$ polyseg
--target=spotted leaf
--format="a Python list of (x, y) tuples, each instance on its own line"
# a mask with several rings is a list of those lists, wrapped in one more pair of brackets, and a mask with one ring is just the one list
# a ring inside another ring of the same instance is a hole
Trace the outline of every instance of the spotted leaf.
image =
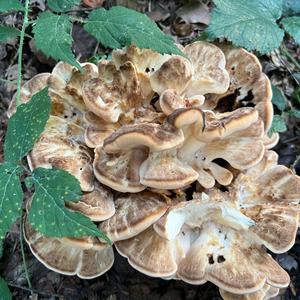
[(4, 147), (4, 151), (5, 161), (14, 162), (18, 162), (30, 151), (44, 129), (49, 116), (51, 105), (51, 100), (48, 94), (48, 89), (46, 88), (40, 92), (35, 94), (29, 102), (18, 107), (16, 113), (10, 118), (6, 135)]
[(12, 225), (20, 215), (21, 206), (23, 198), (23, 193), (18, 175), (19, 175), (21, 171), (21, 167), (16, 165), (12, 163), (7, 162), (0, 165), (0, 243), (4, 238), (7, 231), (9, 231)]
[(65, 207), (65, 201), (76, 202), (81, 199), (82, 194), (78, 180), (66, 171), (59, 169), (52, 169), (36, 168), (31, 175), (34, 183), (35, 191), (32, 201), (29, 214), (29, 219), (31, 226), (46, 236), (61, 237), (66, 237), (97, 236), (102, 238), (109, 242), (108, 238), (103, 233), (99, 231), (94, 223), (88, 218), (80, 213), (71, 211)]

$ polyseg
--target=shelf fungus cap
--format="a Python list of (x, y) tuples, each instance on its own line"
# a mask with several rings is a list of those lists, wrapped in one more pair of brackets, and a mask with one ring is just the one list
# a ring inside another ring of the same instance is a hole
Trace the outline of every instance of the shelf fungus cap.
[(113, 189), (120, 192), (127, 192), (136, 193), (141, 191), (147, 188), (140, 183), (139, 170), (141, 164), (147, 157), (147, 152), (145, 149), (141, 148), (117, 154), (108, 154), (103, 151), (102, 147), (97, 147), (95, 150), (95, 157), (93, 165), (95, 177), (103, 184), (108, 186)]
[(112, 217), (115, 213), (115, 205), (113, 199), (113, 195), (111, 191), (99, 183), (95, 183), (94, 186), (95, 186), (93, 191), (88, 193), (84, 193), (80, 201), (78, 202), (69, 202), (66, 204), (68, 208), (80, 212), (86, 216), (94, 222), (98, 222), (103, 221)]
[(229, 77), (228, 73), (225, 68), (225, 57), (223, 52), (216, 46), (212, 44), (205, 42), (195, 42), (188, 45), (184, 48), (184, 52), (190, 60), (194, 69), (192, 79), (189, 83), (185, 91), (186, 96), (189, 97), (197, 95), (204, 95), (208, 93), (214, 93), (218, 94), (223, 93), (228, 89), (229, 83)]
[(226, 291), (222, 289), (219, 289), (221, 295), (224, 300), (267, 300), (274, 297), (278, 295), (279, 291), (279, 288), (274, 287), (266, 283), (261, 289), (257, 291), (252, 293), (242, 294), (234, 294)]
[(93, 179), (92, 156), (89, 149), (84, 145), (83, 138), (84, 132), (83, 128), (58, 117), (50, 116), (44, 131), (27, 157), (30, 168), (32, 170), (38, 167), (50, 168), (54, 167), (61, 168), (69, 172), (79, 180), (82, 191), (93, 191)]
[(107, 220), (101, 223), (99, 228), (113, 241), (125, 240), (135, 236), (149, 227), (161, 217), (166, 211), (168, 207), (164, 197), (158, 193), (154, 193), (147, 191), (146, 191), (135, 194), (127, 194), (120, 196), (115, 200), (116, 212), (114, 216)]
[(217, 95), (216, 93), (207, 95), (204, 105), (204, 109), (211, 109), (223, 112), (235, 109), (239, 107), (254, 106), (258, 111), (260, 116), (264, 123), (264, 129), (266, 133), (271, 126), (273, 115), (273, 107), (271, 102), (272, 94), (271, 85), (267, 76), (263, 72), (259, 61), (255, 55), (243, 49), (235, 49), (229, 48), (224, 50), (226, 58), (226, 68), (230, 76), (230, 84), (228, 89), (221, 94)]
[(90, 237), (84, 238), (64, 238), (46, 237), (39, 233), (33, 230), (27, 220), (24, 223), (24, 234), (26, 241), (35, 257), (44, 265), (49, 269), (64, 275), (76, 275), (81, 278), (86, 279), (91, 279), (102, 275), (112, 267), (114, 260), (114, 256), (112, 247), (102, 243), (99, 239)]
[(141, 90), (135, 66), (129, 61), (125, 63), (118, 69), (116, 67), (112, 62), (105, 61), (101, 61), (98, 67), (99, 71), (99, 77), (85, 81), (82, 88), (83, 96), (84, 101), (88, 109), (106, 121), (114, 123), (118, 121), (120, 115), (141, 104), (142, 98)]
[(198, 95), (193, 97), (187, 98), (188, 97), (183, 97), (175, 90), (170, 89), (166, 90), (160, 95), (159, 102), (160, 107), (164, 114), (168, 116), (176, 110), (182, 108), (196, 107), (200, 107), (203, 103), (205, 99), (203, 95)]
[(110, 153), (115, 153), (132, 149), (140, 147), (146, 147), (150, 149), (150, 151), (161, 151), (175, 147), (182, 143), (184, 139), (183, 132), (175, 127), (170, 125), (166, 123), (162, 125), (153, 123), (142, 123), (138, 124), (124, 126), (122, 127), (105, 140), (103, 148), (105, 152)]
[(284, 166), (276, 164), (277, 156), (273, 151), (267, 151), (259, 164), (251, 168), (244, 173), (240, 174), (235, 181), (231, 190), (231, 197), (235, 198), (243, 214), (255, 221), (255, 225), (249, 229), (268, 249), (275, 253), (282, 253), (290, 249), (294, 245), (299, 221), (300, 208), (298, 204), (300, 197), (300, 177), (294, 175), (292, 171)]
[(177, 91), (180, 95), (185, 89), (191, 80), (192, 79), (193, 69), (190, 61), (182, 56), (173, 56), (162, 64), (159, 69), (150, 76), (150, 83), (153, 90), (160, 95), (163, 92), (167, 89), (173, 89)]

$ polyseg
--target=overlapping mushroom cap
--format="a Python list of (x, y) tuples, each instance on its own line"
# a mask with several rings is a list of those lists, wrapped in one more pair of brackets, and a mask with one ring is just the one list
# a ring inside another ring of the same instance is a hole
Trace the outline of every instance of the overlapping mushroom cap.
[(167, 278), (172, 277), (179, 278), (191, 284), (201, 284), (209, 280), (221, 288), (225, 299), (230, 299), (229, 293), (243, 295), (240, 299), (263, 299), (269, 290), (271, 295), (277, 292), (279, 288), (287, 286), (289, 282), (289, 276), (267, 252), (266, 248), (278, 254), (287, 251), (294, 243), (298, 225), (300, 192), (300, 178), (295, 175), (287, 168), (276, 164), (277, 157), (274, 152), (267, 152), (261, 162), (240, 175), (229, 188), (229, 192), (222, 192), (217, 189), (211, 190), (208, 195), (202, 194), (196, 195), (194, 200), (181, 202), (174, 206), (170, 207), (168, 212), (151, 227), (133, 238), (115, 243), (118, 250), (126, 258), (133, 267), (148, 275)]

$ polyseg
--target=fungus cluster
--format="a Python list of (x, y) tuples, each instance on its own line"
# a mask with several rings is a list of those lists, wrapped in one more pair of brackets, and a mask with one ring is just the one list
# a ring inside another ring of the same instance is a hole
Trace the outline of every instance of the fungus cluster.
[[(132, 267), (147, 275), (167, 279), (179, 279), (191, 284), (202, 284), (209, 280), (217, 285), (224, 299), (269, 299), (289, 284), (289, 276), (269, 253), (283, 253), (293, 246), (299, 221), (300, 179), (287, 168), (277, 164), (277, 155), (270, 149), (278, 142), (278, 135), (267, 136), (273, 117), (270, 83), (257, 58), (246, 50), (221, 47), (204, 42), (196, 42), (181, 48), (185, 56), (165, 55), (132, 46), (112, 51), (112, 60), (101, 60), (97, 66), (90, 63), (82, 64), (83, 72), (62, 62), (58, 63), (51, 73), (39, 74), (26, 83), (21, 90), (21, 101), (25, 102), (47, 85), (52, 102), (51, 116), (42, 135), (28, 156), (29, 167), (63, 168), (79, 180), (84, 196), (79, 203), (67, 203), (68, 209), (79, 211), (98, 224), (99, 228), (110, 238), (118, 252), (127, 259)], [(85, 237), (80, 239), (47, 237), (33, 230), (27, 220), (24, 227), (25, 236), (32, 252), (47, 267), (60, 273), (91, 279), (104, 273), (112, 266), (114, 259), (113, 248), (97, 238)], [(8, 114), (14, 114), (15, 106), (13, 100)]]

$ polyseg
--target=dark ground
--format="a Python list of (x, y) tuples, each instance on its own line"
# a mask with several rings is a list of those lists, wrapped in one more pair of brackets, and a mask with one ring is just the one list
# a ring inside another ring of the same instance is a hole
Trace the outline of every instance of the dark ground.
[[(36, 260), (25, 245), (26, 258), (33, 289), (32, 297), (26, 281), (20, 250), (18, 223), (8, 235), (4, 244), (4, 255), (0, 262), (0, 275), (6, 279), (13, 294), (13, 299), (66, 299), (79, 300), (87, 299), (92, 300), (100, 299), (111, 300), (115, 299), (126, 300), (154, 300), (158, 299), (167, 300), (192, 300), (221, 299), (217, 289), (214, 285), (209, 283), (199, 286), (193, 286), (179, 281), (155, 279), (141, 274), (130, 267), (125, 259), (116, 254), (115, 263), (112, 269), (101, 277), (91, 280), (82, 280), (75, 276), (64, 276), (49, 270)], [(192, 6), (184, 5), (184, 1), (166, 1), (162, 0), (149, 2), (149, 0), (131, 1), (106, 1), (105, 6), (119, 4), (148, 13), (150, 17), (154, 19), (165, 32), (174, 35), (178, 42), (187, 43), (194, 39), (205, 27), (209, 20), (208, 10), (196, 1)], [(6, 110), (16, 88), (14, 82), (6, 82), (16, 80), (17, 74), (17, 40), (4, 44), (0, 44), (0, 162), (3, 158), (2, 143), (7, 124)], [(300, 78), (300, 69), (284, 57), (281, 52), (277, 51), (268, 56), (260, 57), (265, 72), (271, 78), (272, 83), (283, 89), (284, 93), (288, 100), (288, 105), (295, 100)], [(279, 155), (279, 162), (294, 169), (299, 175), (300, 171), (300, 125), (297, 119), (287, 118), (289, 130), (281, 135), (281, 139), (275, 150)], [(286, 290), (282, 291), (278, 299), (300, 299), (300, 276), (299, 272), (300, 258), (300, 234), (293, 248), (288, 253), (276, 256), (279, 262), (289, 273), (291, 277), (291, 284)], [(27, 80), (39, 72), (51, 71), (55, 62), (46, 58), (34, 48), (27, 38), (25, 42), (23, 62), (23, 79)], [(81, 61), (100, 56), (104, 53), (103, 49), (99, 48), (95, 40), (76, 25), (73, 29), (74, 45), (75, 54)], [(22, 22), (22, 15), (13, 14), (6, 16), (0, 16), (0, 20), (7, 24), (19, 27)], [(286, 40), (285, 45), (296, 60), (300, 61), (300, 48), (293, 44), (292, 40)], [(31, 1), (32, 11), (29, 17), (34, 18), (39, 11), (44, 9), (44, 0)], [(81, 6), (75, 16), (85, 16)], [(210, 1), (203, 1), (210, 10), (211, 6)]]

